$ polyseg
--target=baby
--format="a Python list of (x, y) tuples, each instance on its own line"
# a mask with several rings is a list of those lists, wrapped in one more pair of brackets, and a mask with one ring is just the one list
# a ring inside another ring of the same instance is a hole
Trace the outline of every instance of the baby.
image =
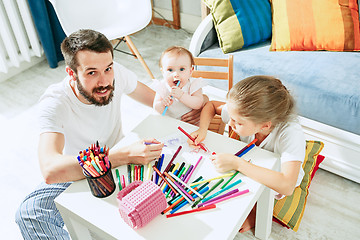
[(191, 53), (185, 48), (178, 46), (172, 46), (163, 52), (160, 59), (160, 69), (163, 75), (163, 80), (158, 82), (155, 87), (156, 93), (153, 106), (155, 110), (161, 114), (165, 114), (174, 118), (179, 119), (186, 113), (194, 109), (199, 109), (203, 107), (204, 99), (202, 92), (202, 87), (206, 85), (202, 78), (190, 78), (193, 71), (194, 59)]

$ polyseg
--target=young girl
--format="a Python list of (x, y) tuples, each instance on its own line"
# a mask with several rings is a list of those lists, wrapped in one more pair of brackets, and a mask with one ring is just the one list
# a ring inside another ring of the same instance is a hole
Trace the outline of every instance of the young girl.
[[(239, 139), (245, 143), (249, 143), (256, 138), (257, 139), (256, 146), (270, 151), (279, 154), (281, 163), (281, 172), (274, 171), (254, 165), (247, 161), (234, 155), (234, 153), (218, 153), (212, 156), (212, 161), (216, 169), (221, 172), (236, 170), (253, 179), (258, 182), (263, 184), (277, 192), (275, 198), (279, 199), (285, 196), (291, 195), (296, 187), (301, 183), (304, 173), (301, 167), (305, 157), (305, 148), (306, 144), (304, 134), (293, 113), (294, 109), (294, 100), (280, 80), (269, 76), (254, 76), (245, 79), (239, 82), (231, 89), (227, 95), (226, 103), (215, 101), (208, 102), (204, 107), (201, 113), (199, 129), (191, 134), (196, 139), (195, 143), (190, 142), (188, 143), (196, 146), (205, 139), (208, 127), (211, 120), (215, 114), (220, 114), (224, 122), (227, 122), (233, 131), (240, 136)], [(249, 230), (255, 226), (255, 206), (239, 231), (244, 232)]]
[(164, 79), (155, 86), (156, 94), (153, 106), (155, 110), (161, 114), (163, 113), (166, 106), (168, 107), (166, 115), (179, 119), (180, 119), (182, 115), (194, 109), (199, 109), (203, 106), (204, 98), (202, 94), (202, 87), (206, 85), (201, 78), (190, 78), (193, 71), (194, 59), (191, 53), (185, 48), (177, 46), (173, 46), (164, 51), (160, 59), (160, 68)]

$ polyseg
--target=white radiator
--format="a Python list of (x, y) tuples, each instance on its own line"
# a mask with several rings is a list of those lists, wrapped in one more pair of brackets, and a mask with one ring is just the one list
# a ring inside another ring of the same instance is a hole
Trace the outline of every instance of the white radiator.
[(28, 0), (0, 0), (0, 73), (6, 73), (13, 67), (19, 68), (23, 61), (30, 62), (33, 56), (41, 57), (44, 54), (38, 38), (31, 15), (27, 1)]

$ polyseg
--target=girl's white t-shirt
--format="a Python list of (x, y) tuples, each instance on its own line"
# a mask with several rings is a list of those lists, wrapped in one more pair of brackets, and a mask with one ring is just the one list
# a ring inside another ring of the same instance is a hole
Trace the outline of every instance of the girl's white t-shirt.
[[(291, 161), (297, 161), (304, 162), (305, 154), (306, 143), (304, 134), (302, 129), (300, 125), (297, 121), (289, 121), (291, 122), (282, 123), (278, 124), (264, 140), (260, 143), (259, 147), (275, 153), (279, 155), (280, 157), (281, 164)], [(230, 119), (227, 109), (227, 106), (225, 105), (222, 110), (221, 116), (224, 123), (228, 123)], [(240, 140), (246, 143), (249, 143), (255, 139), (255, 135), (244, 137), (240, 136)], [(299, 186), (303, 178), (304, 174), (303, 168), (301, 166), (297, 180), (296, 186)]]
[(76, 97), (69, 83), (70, 77), (66, 77), (62, 82), (51, 85), (40, 98), (38, 107), (39, 113), (39, 117), (40, 133), (49, 132), (55, 132), (64, 134), (65, 140), (64, 154), (78, 154), (80, 150), (85, 149), (98, 140), (101, 146), (105, 145), (111, 148), (123, 137), (122, 133), (121, 114), (121, 98), (123, 94), (128, 94), (133, 92), (137, 85), (137, 77), (134, 73), (123, 66), (114, 62), (114, 93), (112, 101), (108, 104), (104, 106), (96, 106), (92, 104), (84, 104)]
[[(174, 98), (174, 102), (173, 103), (168, 109), (166, 113), (166, 115), (177, 119), (181, 119), (181, 116), (188, 112), (192, 110), (192, 109), (181, 102), (177, 99)], [(190, 78), (188, 82), (182, 87), (183, 92), (188, 94), (190, 95), (194, 93), (206, 85), (205, 81), (201, 78)], [(156, 94), (158, 94), (163, 98), (167, 97), (170, 93), (171, 92), (171, 88), (167, 83), (165, 80), (160, 81), (156, 80), (157, 81), (154, 86), (154, 88), (156, 92)]]

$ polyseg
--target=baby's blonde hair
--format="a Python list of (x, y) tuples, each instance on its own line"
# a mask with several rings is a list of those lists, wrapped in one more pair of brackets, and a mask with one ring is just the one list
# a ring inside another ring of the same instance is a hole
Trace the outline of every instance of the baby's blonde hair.
[(289, 121), (294, 115), (295, 107), (295, 103), (294, 99), (280, 80), (271, 76), (263, 76), (259, 75), (246, 78), (237, 83), (227, 94), (227, 100), (234, 104), (237, 112), (243, 117), (247, 118), (252, 121), (259, 124), (260, 123), (271, 121), (273, 127), (280, 123)]
[(191, 52), (187, 49), (183, 47), (179, 46), (172, 46), (168, 48), (167, 48), (162, 54), (160, 58), (159, 63), (160, 69), (162, 66), (162, 61), (163, 57), (167, 54), (174, 54), (179, 56), (182, 55), (188, 55), (190, 59), (192, 67), (195, 63), (194, 58)]

